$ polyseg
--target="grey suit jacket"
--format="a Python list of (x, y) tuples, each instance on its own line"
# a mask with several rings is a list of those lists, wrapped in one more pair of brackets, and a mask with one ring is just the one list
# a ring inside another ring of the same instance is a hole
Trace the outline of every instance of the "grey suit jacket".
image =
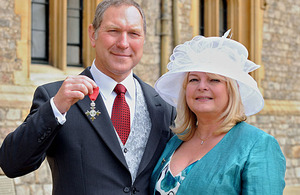
[[(67, 113), (67, 120), (64, 125), (60, 125), (56, 120), (50, 104), (50, 98), (56, 94), (63, 81), (48, 84), (38, 87), (35, 93), (30, 113), (22, 124), (13, 132), (6, 137), (0, 149), (0, 165), (6, 175), (11, 178), (21, 176), (31, 172), (35, 170), (39, 167), (46, 157), (51, 168), (53, 183), (53, 194), (58, 195), (79, 195), (110, 194), (114, 195), (123, 194), (148, 194), (150, 176), (155, 165), (172, 133), (168, 127), (172, 125), (176, 113), (174, 109), (162, 100), (152, 87), (143, 82), (134, 75), (141, 85), (145, 98), (151, 119), (152, 127), (143, 157), (140, 164), (136, 179), (132, 185), (131, 176), (110, 119), (100, 94), (95, 102), (101, 113), (96, 120), (92, 121), (85, 115), (85, 111), (90, 110), (90, 100), (88, 96), (74, 104)], [(92, 78), (88, 67), (81, 74)]]

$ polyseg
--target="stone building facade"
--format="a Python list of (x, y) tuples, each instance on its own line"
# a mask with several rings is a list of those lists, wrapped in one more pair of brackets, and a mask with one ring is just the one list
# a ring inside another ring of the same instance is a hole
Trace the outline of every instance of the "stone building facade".
[(299, 32), (300, 2), (290, 1), (291, 0), (283, 1), (272, 0), (268, 2), (268, 8), (264, 15), (263, 37), (262, 58), (262, 62), (264, 65), (264, 78), (262, 82), (262, 87), (264, 90), (264, 98), (268, 100), (269, 106), (273, 108), (255, 117), (255, 123), (260, 127), (276, 137), (280, 144), (287, 160), (286, 181), (287, 185), (300, 185), (300, 136), (300, 106), (300, 90), (299, 86), (300, 82), (299, 77), (300, 66), (299, 59), (300, 61), (299, 51), (300, 39)]
[[(240, 41), (249, 49), (250, 53), (249, 57), (257, 63), (262, 65), (261, 69), (253, 75), (258, 82), (265, 99), (265, 107), (260, 113), (249, 118), (248, 122), (262, 129), (277, 139), (287, 160), (286, 187), (284, 194), (300, 194), (300, 75), (300, 2), (292, 0), (227, 0), (229, 12), (233, 12), (240, 17), (228, 17), (228, 26), (233, 32), (233, 39)], [(33, 93), (37, 85), (56, 80), (64, 79), (68, 74), (77, 74), (84, 68), (76, 67), (68, 67), (62, 63), (65, 58), (57, 57), (58, 61), (53, 60), (47, 65), (31, 64), (30, 57), (30, 15), (31, 0), (0, 0), (0, 145), (8, 133), (14, 130), (25, 119), (30, 107)], [(169, 56), (175, 45), (190, 39), (200, 31), (197, 18), (199, 14), (199, 4), (206, 2), (210, 6), (204, 7), (213, 15), (216, 4), (222, 0), (206, 0), (202, 1), (192, 0), (138, 0), (145, 12), (147, 20), (147, 36), (144, 48), (144, 55), (139, 65), (135, 68), (134, 72), (148, 83), (152, 85), (166, 69), (165, 68)], [(0, 169), (0, 194), (33, 195), (43, 194), (50, 195), (52, 186), (51, 175), (47, 162), (44, 162), (40, 168), (34, 172), (21, 177), (8, 179)], [(95, 5), (101, 0), (90, 0), (85, 7), (93, 16)], [(213, 25), (209, 26), (204, 25), (206, 35), (215, 35), (216, 30)], [(58, 9), (66, 5), (67, 0), (50, 0)], [(92, 49), (88, 46), (84, 46), (88, 52), (85, 67), (92, 61)], [(215, 18), (203, 15), (210, 19), (205, 19), (206, 23), (212, 24), (216, 23)], [(86, 23), (91, 23), (91, 16), (88, 16)], [(241, 10), (238, 14), (236, 10)]]

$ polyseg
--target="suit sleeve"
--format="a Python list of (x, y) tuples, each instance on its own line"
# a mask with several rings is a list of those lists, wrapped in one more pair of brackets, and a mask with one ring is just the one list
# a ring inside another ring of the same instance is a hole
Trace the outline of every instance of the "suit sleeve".
[(25, 120), (16, 130), (9, 134), (7, 136), (4, 140), (0, 149), (0, 165), (2, 169), (7, 176), (12, 178), (24, 175), (33, 171), (37, 169), (45, 159), (47, 150), (51, 144), (61, 125), (57, 121), (54, 116), (53, 111), (50, 104), (50, 96), (44, 86), (39, 86), (35, 92), (31, 109), (29, 114)]
[(279, 145), (275, 138), (267, 134), (260, 139), (255, 143), (248, 157), (248, 159), (243, 171), (242, 178), (242, 194), (263, 194), (282, 195), (285, 185), (284, 176), (285, 178), (286, 163), (284, 155), (283, 155)]

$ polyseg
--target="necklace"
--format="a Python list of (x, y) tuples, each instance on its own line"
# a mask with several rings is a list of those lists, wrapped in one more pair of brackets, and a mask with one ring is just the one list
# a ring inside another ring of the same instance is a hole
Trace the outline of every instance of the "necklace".
[(199, 138), (201, 141), (201, 143), (199, 144), (203, 145), (203, 143), (209, 139), (213, 134), (210, 135), (203, 139), (199, 136)]

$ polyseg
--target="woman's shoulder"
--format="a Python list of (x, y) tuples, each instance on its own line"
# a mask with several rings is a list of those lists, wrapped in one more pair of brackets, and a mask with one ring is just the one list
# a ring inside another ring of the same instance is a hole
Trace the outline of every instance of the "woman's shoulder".
[(275, 141), (275, 138), (271, 135), (261, 129), (258, 128), (246, 122), (241, 122), (236, 125), (230, 130), (232, 135), (232, 137), (241, 139), (242, 140), (249, 142), (257, 142), (258, 140), (262, 141), (267, 140), (271, 140)]
[[(256, 127), (245, 122), (241, 122), (234, 126), (229, 132), (229, 136), (227, 136), (226, 143), (227, 143), (226, 147), (228, 147), (227, 150), (231, 149), (235, 151), (234, 154), (240, 154), (243, 156), (241, 157), (249, 156), (250, 153), (255, 155), (253, 156), (258, 156), (258, 152), (259, 153), (266, 157), (266, 156), (272, 154), (273, 156), (276, 152), (276, 156), (280, 159), (284, 159), (280, 146), (278, 142), (273, 136), (262, 130)], [(272, 152), (268, 151), (272, 148)], [(265, 154), (268, 153), (270, 154)]]
[(238, 132), (242, 134), (245, 134), (251, 136), (251, 135), (254, 136), (264, 136), (269, 135), (269, 134), (262, 130), (257, 127), (246, 122), (241, 122), (237, 124), (231, 129), (234, 130), (236, 132)]

